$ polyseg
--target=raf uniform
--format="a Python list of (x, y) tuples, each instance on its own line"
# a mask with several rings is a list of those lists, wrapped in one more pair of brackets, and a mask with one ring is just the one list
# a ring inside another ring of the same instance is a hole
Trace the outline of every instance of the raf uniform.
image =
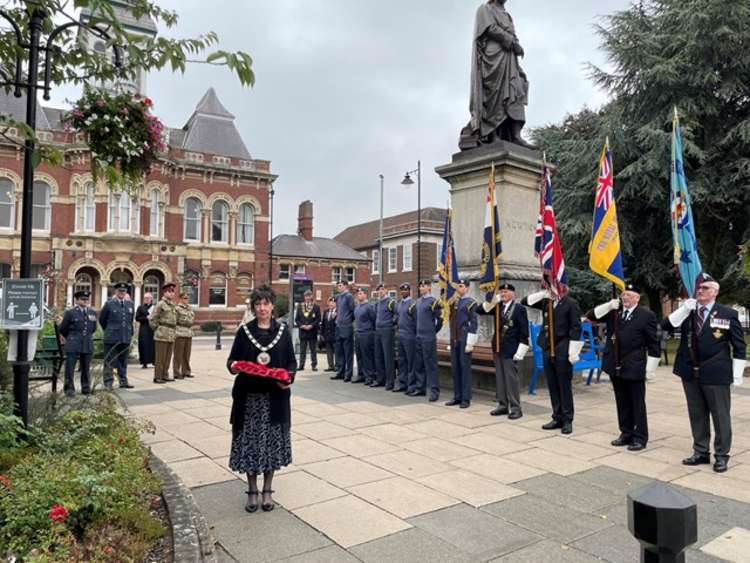
[[(620, 434), (611, 444), (617, 447), (628, 445), (630, 451), (641, 451), (648, 442), (648, 428), (645, 398), (647, 374), (651, 373), (658, 367), (660, 351), (657, 335), (657, 319), (655, 314), (647, 308), (636, 305), (626, 310), (618, 298), (597, 307), (586, 315), (590, 320), (606, 323), (606, 342), (602, 366), (602, 370), (610, 376), (615, 396)], [(628, 284), (624, 290), (640, 294), (640, 290), (632, 284)], [(619, 339), (615, 334), (615, 323), (618, 323)]]
[[(737, 311), (714, 301), (701, 306), (694, 300), (689, 300), (662, 322), (662, 327), (670, 332), (679, 327), (681, 331), (681, 339), (674, 363), (674, 374), (681, 377), (686, 398), (693, 440), (694, 455), (682, 461), (686, 465), (710, 464), (710, 419), (713, 423), (715, 436), (714, 440), (715, 472), (727, 471), (732, 439), (731, 418), (731, 384), (742, 385), (746, 355), (746, 344)], [(698, 290), (705, 291), (704, 287), (715, 287), (718, 292), (718, 285), (708, 274), (703, 274)]]
[(385, 390), (392, 390), (394, 386), (395, 356), (395, 332), (394, 328), (396, 320), (396, 300), (388, 296), (377, 301), (376, 309), (375, 354), (377, 377), (377, 382), (371, 386), (385, 386)]
[[(522, 411), (520, 398), (520, 384), (518, 362), (523, 360), (529, 348), (529, 336), (528, 319), (526, 309), (517, 301), (512, 299), (505, 303), (501, 302), (499, 294), (488, 293), (484, 304), (476, 309), (479, 315), (492, 315), (494, 332), (492, 339), (493, 360), (496, 374), (496, 396), (499, 406), (489, 414), (496, 416), (508, 414), (510, 419), (517, 419), (522, 417)], [(515, 292), (515, 287), (511, 284), (506, 283), (499, 286), (498, 290), (503, 290)]]
[[(468, 408), (472, 397), (472, 375), (471, 371), (472, 351), (477, 339), (478, 320), (477, 315), (477, 302), (469, 296), (462, 296), (452, 308), (449, 321), (450, 333), (451, 358), (453, 381), (453, 400), (446, 402), (447, 406), (460, 405), (461, 408)], [(466, 279), (458, 282), (468, 287), (470, 285), (470, 281)]]
[[(299, 329), (300, 351), (300, 360), (299, 371), (304, 370), (308, 348), (309, 348), (311, 357), (312, 371), (317, 371), (317, 344), (318, 332), (320, 327), (321, 315), (320, 307), (314, 303), (303, 302), (298, 305), (295, 317), (295, 324)], [(312, 295), (311, 291), (307, 290), (304, 295)], [(303, 326), (310, 326), (310, 329), (302, 329)]]
[[(419, 297), (414, 307), (414, 315), (416, 319), (416, 349), (413, 375), (409, 382), (407, 395), (414, 396), (425, 396), (428, 386), (430, 391), (429, 399), (434, 402), (438, 400), (440, 392), (438, 376), (437, 341), (437, 334), (442, 327), (442, 307), (438, 299), (428, 294)], [(431, 280), (421, 280), (420, 286), (431, 286)]]
[(352, 380), (352, 383), (358, 383), (363, 382), (369, 386), (375, 379), (375, 351), (374, 347), (376, 314), (374, 306), (366, 301), (358, 304), (355, 309), (354, 314), (356, 329), (356, 350), (358, 369), (358, 377)]
[[(337, 337), (336, 324), (337, 311), (335, 307), (331, 309), (328, 309), (324, 312), (321, 325), (322, 335), (325, 345), (328, 364), (328, 368), (324, 371), (336, 372), (336, 355), (335, 357)], [(335, 304), (335, 299), (332, 297), (328, 299)]]
[[(155, 349), (154, 383), (164, 383), (175, 380), (169, 377), (169, 368), (173, 352), (174, 343), (176, 338), (177, 317), (176, 304), (163, 296), (149, 317), (149, 323), (155, 331), (154, 338), (156, 350)], [(162, 292), (170, 290), (174, 292), (175, 284), (169, 283), (162, 287)]]
[(121, 293), (127, 291), (128, 285), (124, 283), (118, 283), (114, 286), (117, 292), (115, 296), (106, 303), (102, 309), (99, 318), (99, 322), (103, 330), (104, 362), (103, 381), (105, 388), (111, 389), (114, 381), (113, 370), (116, 369), (120, 388), (131, 388), (127, 376), (127, 367), (130, 347), (134, 332), (133, 326), (135, 310), (133, 302), (125, 299)]
[[(65, 338), (65, 371), (64, 394), (71, 397), (75, 392), (74, 375), (76, 362), (80, 362), (81, 382), (81, 390), (83, 394), (91, 394), (90, 369), (90, 362), (93, 352), (93, 335), (96, 330), (97, 318), (96, 312), (88, 306), (77, 305), (66, 311), (59, 329), (60, 334)], [(89, 300), (90, 294), (85, 291), (79, 291), (74, 294), (74, 299)]]
[[(415, 302), (410, 295), (399, 301), (397, 308), (398, 328), (398, 382), (393, 391), (401, 392), (409, 390), (409, 381), (411, 380), (414, 369), (415, 352), (416, 342)], [(400, 290), (410, 291), (412, 287), (407, 283), (400, 285)]]
[(345, 290), (336, 296), (337, 314), (336, 320), (337, 338), (337, 351), (338, 373), (330, 379), (342, 379), (347, 382), (351, 381), (353, 373), (354, 346), (353, 325), (355, 304), (354, 299), (348, 288), (348, 284), (344, 284)]
[[(551, 422), (542, 426), (546, 430), (561, 429), (564, 434), (572, 433), (572, 424), (574, 416), (574, 407), (572, 387), (573, 365), (579, 356), (583, 344), (579, 341), (581, 330), (581, 313), (578, 303), (567, 295), (554, 301), (548, 291), (541, 291), (524, 298), (522, 304), (542, 311), (543, 323), (537, 342), (543, 352), (545, 377), (547, 381), (553, 413)], [(552, 299), (554, 321), (554, 344), (555, 357), (551, 355), (549, 327), (549, 304)]]

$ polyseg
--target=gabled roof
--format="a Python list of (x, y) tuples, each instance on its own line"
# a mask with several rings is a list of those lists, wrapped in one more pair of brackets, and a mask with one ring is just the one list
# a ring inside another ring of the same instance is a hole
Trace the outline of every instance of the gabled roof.
[(211, 87), (199, 102), (193, 114), (183, 128), (185, 134), (179, 147), (187, 150), (250, 160), (252, 158), (243, 141), (234, 123), (235, 116), (229, 113), (217, 97), (215, 90)]
[[(16, 121), (24, 123), (26, 118), (26, 97), (25, 90), (20, 98), (16, 98), (11, 91), (6, 93), (5, 90), (0, 89), (0, 113), (9, 115)], [(37, 122), (37, 129), (44, 130), (48, 130), (52, 128), (44, 109), (40, 104), (37, 104), (36, 118)]]
[[(379, 219), (349, 227), (334, 237), (337, 241), (359, 250), (375, 246), (379, 236)], [(384, 237), (391, 237), (399, 233), (415, 232), (417, 228), (417, 210), (405, 213), (383, 218)], [(442, 232), (447, 210), (433, 207), (428, 207), (421, 210), (422, 233), (429, 232)]]
[(279, 235), (273, 238), (272, 247), (274, 256), (285, 257), (295, 257), (329, 259), (352, 261), (357, 260), (361, 261), (369, 259), (353, 249), (338, 241), (332, 239), (315, 237), (310, 242), (298, 235)]

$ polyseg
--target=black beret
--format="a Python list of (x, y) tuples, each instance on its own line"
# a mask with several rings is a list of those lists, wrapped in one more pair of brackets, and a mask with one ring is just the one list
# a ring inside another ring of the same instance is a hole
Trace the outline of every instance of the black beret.
[(641, 291), (640, 287), (635, 284), (631, 283), (627, 283), (625, 286), (625, 291), (628, 291), (640, 294), (643, 291)]
[(516, 289), (512, 284), (508, 283), (504, 283), (499, 286), (500, 291), (501, 290), (506, 290), (515, 292), (517, 290)]
[(171, 282), (167, 283), (162, 286), (162, 291), (166, 291), (170, 289), (174, 290), (175, 288), (176, 290), (176, 284)]
[(459, 278), (458, 283), (467, 286), (467, 287), (471, 285), (471, 279), (469, 278)]
[(382, 283), (380, 283), (376, 286), (376, 290), (385, 289), (386, 286)]
[(426, 278), (421, 280), (420, 279), (419, 285), (423, 285), (424, 286), (428, 285), (432, 285), (433, 282), (432, 279)]
[(124, 282), (119, 282), (114, 285), (114, 286), (116, 290), (120, 290), (127, 291), (129, 288), (129, 284), (128, 284)]
[(90, 297), (90, 292), (86, 291), (78, 291), (74, 293), (74, 298), (77, 299), (89, 299)]
[(411, 285), (408, 283), (402, 283), (399, 287), (400, 290), (409, 290), (411, 289)]

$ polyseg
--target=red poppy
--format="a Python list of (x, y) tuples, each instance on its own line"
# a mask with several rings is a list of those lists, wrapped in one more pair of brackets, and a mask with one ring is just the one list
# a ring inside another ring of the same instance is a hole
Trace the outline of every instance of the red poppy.
[(48, 514), (50, 519), (58, 523), (64, 523), (69, 515), (68, 510), (63, 506), (59, 504), (54, 504), (50, 509)]
[(143, 102), (147, 107), (151, 107), (153, 104), (152, 100), (148, 97), (144, 98)]
[(12, 482), (8, 477), (4, 475), (0, 475), (0, 485), (5, 488), (9, 490), (12, 488)]

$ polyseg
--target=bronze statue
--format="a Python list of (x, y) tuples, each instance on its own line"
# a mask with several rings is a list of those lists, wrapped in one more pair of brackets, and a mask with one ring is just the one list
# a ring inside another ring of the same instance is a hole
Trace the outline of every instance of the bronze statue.
[(491, 0), (480, 6), (476, 16), (471, 77), (470, 122), (461, 132), (459, 146), (461, 150), (468, 150), (502, 140), (507, 141), (529, 148), (535, 148), (522, 139), (521, 132), (525, 123), (525, 107), (528, 103), (528, 79), (519, 64), (519, 58), (524, 57), (524, 51), (519, 42), (511, 16), (505, 9), (506, 0)]

